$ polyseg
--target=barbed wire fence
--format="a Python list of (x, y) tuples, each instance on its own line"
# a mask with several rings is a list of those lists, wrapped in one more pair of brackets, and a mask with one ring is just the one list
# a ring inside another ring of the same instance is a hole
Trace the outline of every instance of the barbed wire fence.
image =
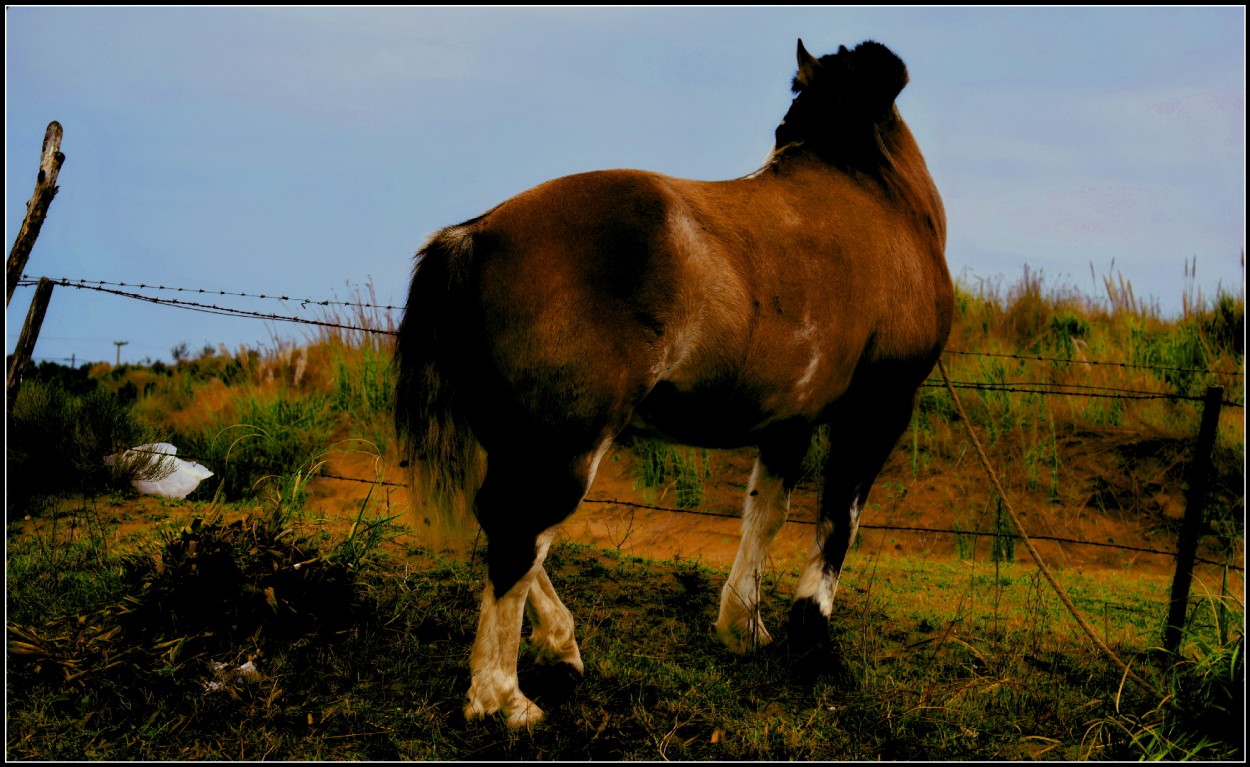
[[(397, 331), (319, 319), (242, 309), (180, 298), (162, 298), (134, 291), (149, 290), (203, 296), (239, 297), (296, 304), (302, 307), (339, 307), (380, 311), (400, 311), (403, 307), (365, 302), (304, 298), (281, 294), (269, 294), (83, 279), (48, 278), (53, 285), (103, 293), (159, 305), (212, 314), (323, 327), (354, 332), (395, 336)], [(1080, 384), (1041, 382), (1004, 382), (953, 381), (954, 388), (1015, 393), (1121, 399), (1149, 399), (1201, 402), (1205, 397), (1178, 393)], [(1236, 380), (1245, 378), (1243, 372), (1084, 359), (1067, 359), (1049, 356), (949, 350), (945, 354), (992, 358), (1005, 358), (1033, 361), (1211, 375)], [(1244, 402), (1225, 398), (1222, 405), (1244, 409)], [(38, 282), (24, 275), (17, 285), (21, 287), (33, 286)], [(943, 384), (931, 378), (922, 386), (940, 388)]]
[[(396, 335), (395, 330), (340, 322), (332, 314), (319, 319), (222, 305), (213, 298), (244, 298), (261, 301), (276, 301), (302, 310), (344, 308), (386, 313), (400, 311), (402, 307), (365, 302), (318, 299), (280, 294), (255, 293), (87, 279), (45, 278), (41, 282), (81, 290), (93, 291), (148, 303), (204, 313), (304, 325), (365, 334)], [(921, 386), (940, 389), (948, 383), (953, 397), (956, 389), (985, 392), (1123, 400), (1165, 400), (1175, 402), (1203, 402), (1205, 407), (1222, 406), (1244, 409), (1244, 401), (1223, 397), (1224, 388), (1209, 388), (1206, 396), (1189, 395), (1179, 392), (1031, 380), (1013, 381), (941, 381), (930, 378)], [(1211, 376), (1228, 382), (1245, 381), (1243, 372), (1081, 358), (1077, 359), (1033, 354), (981, 352), (948, 348), (944, 354), (1092, 367), (1109, 367), (1165, 373)], [(1109, 548), (1172, 558), (1179, 562), (1172, 604), (1175, 613), (1178, 598), (1175, 593), (1181, 581), (1182, 562), (1201, 563), (1245, 573), (1243, 566), (1206, 559), (1189, 550), (1184, 539), (1197, 524), (1188, 511), (1177, 550), (1173, 552), (1111, 543), (1029, 534), (1028, 538), (1072, 545)], [(861, 529), (1014, 539), (1020, 536), (1013, 533), (863, 524)], [(651, 505), (613, 499), (587, 499), (582, 502), (737, 520), (740, 515)], [(341, 476), (319, 471), (316, 475), (327, 480), (363, 483), (400, 488), (405, 485), (376, 478), (372, 480)], [(36, 286), (37, 282), (23, 275), (16, 285), (20, 287)], [(815, 521), (788, 519), (788, 524), (815, 525)], [(1188, 601), (1188, 586), (1186, 580), (1180, 602)], [(140, 291), (175, 294), (180, 297), (162, 297)]]
[[(740, 521), (742, 515), (696, 509), (661, 506), (617, 499), (597, 498), (585, 498), (582, 503), (587, 504), (615, 506), (668, 513), (698, 516)], [(920, 533), (926, 533), (1009, 539), (1018, 537), (1011, 533), (897, 525), (878, 525), (865, 523), (860, 525), (860, 529)], [(1135, 546), (1054, 536), (1031, 534), (1032, 539), (1051, 542), (1112, 549), (1174, 558), (1177, 552)], [(407, 484), (388, 481), (380, 478), (368, 479), (338, 475), (319, 469), (312, 476), (316, 478), (400, 489), (407, 489)], [(231, 465), (238, 468), (281, 474), (286, 467), (247, 461), (232, 460)], [(1244, 568), (1236, 565), (1198, 557), (1200, 563), (1219, 567), (1226, 566), (1235, 571), (1244, 572)], [(799, 519), (791, 516), (785, 520), (785, 524), (815, 527), (816, 520)], [(200, 463), (213, 460), (206, 457), (183, 454), (178, 454), (177, 458)], [(168, 454), (134, 448), (133, 452), (148, 453), (160, 456)]]
[[(1072, 615), (1094, 643), (1123, 668), (1125, 677), (1151, 688), (1113, 653), (1079, 614), (1038, 553), (1028, 533), (1019, 522), (961, 404), (958, 388), (1038, 395), (1128, 399), (1161, 399), (1204, 402), (1195, 455), (1198, 465), (1186, 495), (1186, 512), (1175, 555), (1176, 567), (1164, 639), (1166, 649), (1175, 652), (1186, 619), (1193, 566), (1198, 559), (1196, 553), (1212, 450), (1216, 436), (1221, 405), (1244, 409), (1244, 393), (1241, 402), (1224, 398), (1224, 386), (1208, 386), (1205, 397), (1199, 398), (1176, 392), (1163, 392), (1090, 385), (1029, 382), (1005, 382), (951, 381), (943, 359), (937, 361), (943, 380), (990, 481), (1025, 546)], [(125, 298), (213, 314), (296, 323), (362, 333), (395, 335), (395, 331), (332, 321), (330, 315), (318, 320), (230, 307), (198, 300), (158, 297), (135, 291), (190, 293), (201, 299), (214, 295), (298, 303), (301, 308), (341, 306), (390, 312), (398, 307), (259, 294), (115, 282), (40, 278), (36, 284), (22, 274), (50, 203), (57, 192), (57, 174), (66, 157), (60, 150), (62, 127), (54, 120), (45, 131), (40, 169), (34, 195), (27, 206), (27, 214), (6, 265), (6, 310), (19, 283), (37, 287), (15, 350), (6, 381), (6, 400), (11, 410), (34, 348), (54, 284), (109, 293)], [(1042, 356), (949, 350), (948, 354), (1027, 359), (1046, 362), (1112, 365), (1123, 367), (1206, 375), (1244, 381), (1240, 371), (1210, 371), (1110, 361), (1066, 360)], [(959, 535), (961, 531), (931, 530)], [(1083, 545), (1094, 545), (1086, 541), (1069, 541)], [(332, 477), (339, 480), (358, 481), (347, 477)], [(936, 386), (938, 382), (930, 380), (923, 385)], [(123, 342), (118, 343), (118, 361)]]

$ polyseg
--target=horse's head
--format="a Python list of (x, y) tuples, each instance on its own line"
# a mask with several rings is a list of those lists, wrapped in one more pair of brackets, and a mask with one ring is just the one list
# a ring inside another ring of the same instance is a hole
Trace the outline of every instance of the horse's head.
[(907, 67), (892, 51), (877, 42), (867, 41), (850, 50), (842, 45), (836, 53), (817, 58), (812, 56), (798, 40), (798, 71), (792, 82), (792, 90), (796, 95), (785, 118), (776, 131), (776, 149), (781, 150), (791, 145), (813, 152), (826, 161), (841, 167), (870, 171), (889, 157), (889, 132), (900, 121), (893, 103), (908, 81)]

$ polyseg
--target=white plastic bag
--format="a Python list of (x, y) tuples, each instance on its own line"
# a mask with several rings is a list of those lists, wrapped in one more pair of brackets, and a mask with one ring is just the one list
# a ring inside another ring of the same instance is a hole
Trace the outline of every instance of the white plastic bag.
[[(194, 490), (204, 479), (213, 476), (212, 472), (199, 463), (186, 461), (176, 457), (177, 448), (168, 442), (142, 445), (128, 450), (120, 456), (123, 462), (137, 461), (150, 456), (144, 455), (154, 453), (166, 456), (159, 459), (159, 466), (164, 470), (171, 470), (168, 475), (156, 480), (133, 480), (132, 484), (138, 492), (171, 498), (182, 499)], [(105, 465), (111, 465), (118, 459), (118, 455), (111, 455), (104, 458)]]

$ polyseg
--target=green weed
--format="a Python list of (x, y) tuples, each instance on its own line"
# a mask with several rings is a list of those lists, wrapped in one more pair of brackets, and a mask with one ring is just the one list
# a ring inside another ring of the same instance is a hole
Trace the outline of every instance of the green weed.
[(1182, 646), (1174, 656), (1159, 655), (1168, 660), (1163, 676), (1166, 695), (1156, 706), (1144, 712), (1123, 710), (1118, 701), (1114, 714), (1091, 721), (1082, 746), (1086, 757), (1159, 761), (1220, 760), (1244, 761), (1245, 711), (1244, 628), (1244, 607), (1227, 596), (1203, 599), (1211, 621), (1193, 620), (1183, 632)]
[(971, 561), (975, 558), (975, 549), (977, 536), (964, 531), (958, 520), (952, 523), (958, 560)]
[[(674, 492), (676, 505), (680, 508), (695, 508), (703, 502), (703, 479), (710, 474), (711, 469), (709, 452), (703, 449), (700, 460), (692, 449), (675, 446), (660, 440), (636, 438), (631, 445), (638, 460), (637, 486), (643, 489), (651, 504), (661, 502), (670, 487)], [(655, 493), (656, 488), (663, 488), (659, 494)]]
[(360, 350), (359, 359), (350, 360), (343, 349), (336, 349), (333, 399), (336, 410), (354, 417), (367, 418), (389, 413), (392, 407), (394, 385), (391, 365), (388, 358), (379, 351), (370, 347), (364, 347)]
[(325, 396), (311, 394), (297, 400), (275, 394), (253, 394), (241, 401), (241, 412), (237, 419), (220, 418), (211, 426), (201, 431), (185, 433), (178, 437), (185, 446), (183, 451), (216, 472), (218, 485), (229, 500), (253, 497), (260, 493), (264, 484), (281, 478), (293, 466), (304, 466), (310, 457), (322, 454), (329, 446), (335, 423), (335, 416)]
[(996, 535), (992, 538), (991, 555), (991, 562), (1015, 562), (1015, 551), (1016, 531), (1006, 512), (1001, 498), (997, 498), (995, 505), (995, 518), (994, 531)]

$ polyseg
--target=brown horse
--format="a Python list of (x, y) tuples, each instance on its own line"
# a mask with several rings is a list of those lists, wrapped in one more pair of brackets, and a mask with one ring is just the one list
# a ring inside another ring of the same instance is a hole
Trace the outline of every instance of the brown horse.
[(555, 529), (578, 508), (614, 438), (631, 425), (687, 444), (714, 447), (759, 446), (743, 516), (743, 543), (721, 595), (717, 634), (729, 648), (741, 653), (772, 641), (757, 615), (757, 583), (770, 543), (781, 526), (815, 426), (828, 424), (832, 435), (816, 536), (789, 617), (790, 641), (805, 647), (826, 645), (833, 595), (870, 486), (911, 418), (916, 391), (942, 352), (952, 321), (953, 289), (944, 257), (945, 219), (942, 203), (915, 141), (894, 105), (909, 76), (901, 59), (875, 41), (816, 59), (799, 43), (793, 100), (765, 166), (745, 177), (721, 182), (691, 181), (630, 169), (560, 177), (522, 193), (472, 220), (441, 230), (419, 252), (397, 344), (396, 423), (415, 470), (414, 487), (429, 523), (454, 524), (472, 511), (486, 536), (488, 576), (470, 662), (472, 677), (465, 714), (470, 719), (501, 711), (511, 726), (533, 725), (543, 714), (518, 688), (517, 662), (524, 612), (532, 623), (531, 642), (542, 660), (584, 670), (570, 615), (542, 566)]

